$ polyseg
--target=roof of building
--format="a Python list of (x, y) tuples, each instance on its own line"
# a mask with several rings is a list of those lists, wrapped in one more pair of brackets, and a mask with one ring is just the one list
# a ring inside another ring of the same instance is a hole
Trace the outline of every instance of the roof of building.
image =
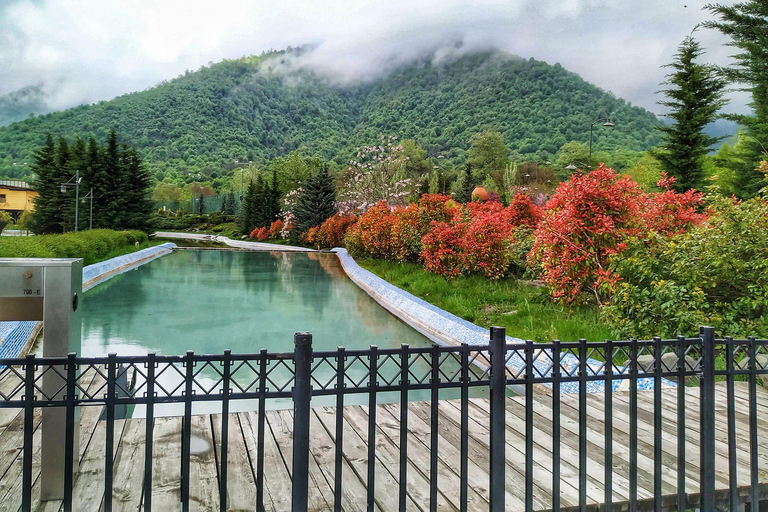
[(27, 190), (32, 191), (33, 189), (29, 183), (27, 182), (16, 180), (0, 180), (0, 188), (6, 188), (12, 190)]

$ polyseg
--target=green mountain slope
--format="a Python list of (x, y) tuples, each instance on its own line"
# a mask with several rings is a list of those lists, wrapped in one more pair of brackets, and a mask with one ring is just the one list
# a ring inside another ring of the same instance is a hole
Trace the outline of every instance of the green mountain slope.
[(137, 146), (153, 170), (169, 169), (210, 174), (235, 159), (267, 161), (296, 149), (312, 155), (320, 155), (343, 166), (357, 145), (374, 143), (381, 133), (415, 139), (433, 155), (441, 153), (453, 164), (463, 163), (471, 135), (488, 127), (502, 132), (511, 151), (527, 158), (549, 159), (567, 140), (588, 141), (590, 121), (608, 115), (617, 125), (612, 131), (596, 130), (595, 149), (623, 148), (642, 151), (658, 143), (656, 116), (595, 87), (560, 66), (498, 53), (473, 54), (445, 64), (416, 63), (378, 80), (350, 86), (336, 86), (308, 72), (275, 73), (290, 56), (284, 51), (264, 55), (219, 63), (186, 74), (145, 91), (128, 94), (108, 101), (35, 117), (0, 128), (0, 177), (22, 172), (12, 162), (29, 159), (31, 152), (41, 144), (46, 132), (67, 137), (92, 134), (102, 141), (113, 127), (124, 142)]

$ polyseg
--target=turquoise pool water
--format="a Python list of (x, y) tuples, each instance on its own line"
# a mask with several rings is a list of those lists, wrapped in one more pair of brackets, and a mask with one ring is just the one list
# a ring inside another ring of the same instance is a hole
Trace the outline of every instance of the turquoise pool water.
[[(312, 332), (314, 351), (333, 350), (337, 348), (399, 347), (402, 342), (415, 346), (428, 346), (432, 342), (387, 312), (348, 278), (334, 254), (197, 250), (179, 250), (101, 284), (84, 294), (82, 323), (82, 355), (103, 356), (113, 352), (122, 355), (145, 355), (149, 352), (178, 355), (192, 349), (199, 354), (221, 354), (226, 348), (237, 354), (256, 353), (264, 347), (271, 352), (293, 352), (293, 333), (300, 331)], [(211, 386), (219, 376), (206, 370), (196, 379)], [(174, 387), (181, 376), (168, 372), (161, 377), (165, 385)], [(180, 414), (181, 406), (164, 406), (157, 414)], [(256, 408), (253, 403), (233, 402), (232, 411)], [(334, 397), (313, 398), (315, 405), (334, 404)], [(194, 412), (211, 412), (212, 404), (196, 404)], [(347, 403), (361, 403), (368, 399), (363, 395), (347, 397)], [(348, 372), (362, 379), (365, 370), (359, 365)], [(324, 366), (317, 371), (324, 372), (325, 382), (333, 376), (333, 370)], [(290, 407), (290, 401), (273, 401), (269, 407)], [(413, 393), (410, 399), (428, 399), (428, 392)], [(397, 400), (397, 395), (380, 397), (382, 401)], [(419, 361), (413, 371), (428, 369)]]

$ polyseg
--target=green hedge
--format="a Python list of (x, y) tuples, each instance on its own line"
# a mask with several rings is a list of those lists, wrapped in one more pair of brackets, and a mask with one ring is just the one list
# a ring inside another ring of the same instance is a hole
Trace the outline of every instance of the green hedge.
[(35, 236), (29, 237), (0, 237), (0, 257), (70, 258), (83, 258), (85, 266), (103, 260), (112, 253), (133, 245), (137, 243), (146, 243), (148, 238), (146, 233), (139, 231), (116, 231), (103, 229), (71, 233)]

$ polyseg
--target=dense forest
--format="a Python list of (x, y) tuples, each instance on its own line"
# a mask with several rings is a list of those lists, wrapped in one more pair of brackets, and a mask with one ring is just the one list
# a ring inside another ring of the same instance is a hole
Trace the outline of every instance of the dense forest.
[(339, 86), (306, 71), (285, 71), (293, 55), (290, 50), (213, 64), (146, 90), (95, 104), (29, 118), (0, 128), (0, 177), (25, 178), (30, 169), (17, 163), (31, 160), (32, 152), (44, 142), (46, 132), (66, 136), (94, 137), (104, 143), (112, 129), (117, 131), (125, 143), (137, 147), (151, 173), (159, 178), (165, 173), (209, 176), (220, 173), (235, 159), (267, 162), (295, 150), (324, 158), (336, 169), (347, 163), (355, 147), (377, 139), (380, 134), (394, 134), (417, 141), (433, 157), (442, 156), (451, 166), (464, 163), (472, 134), (488, 129), (500, 131), (514, 161), (543, 161), (551, 158), (566, 141), (589, 141), (589, 124), (599, 117), (610, 117), (616, 128), (594, 131), (595, 150), (645, 150), (659, 143), (658, 121), (653, 114), (613, 96), (559, 66), (496, 52), (471, 55), (443, 64), (417, 62), (385, 77), (359, 84)]

